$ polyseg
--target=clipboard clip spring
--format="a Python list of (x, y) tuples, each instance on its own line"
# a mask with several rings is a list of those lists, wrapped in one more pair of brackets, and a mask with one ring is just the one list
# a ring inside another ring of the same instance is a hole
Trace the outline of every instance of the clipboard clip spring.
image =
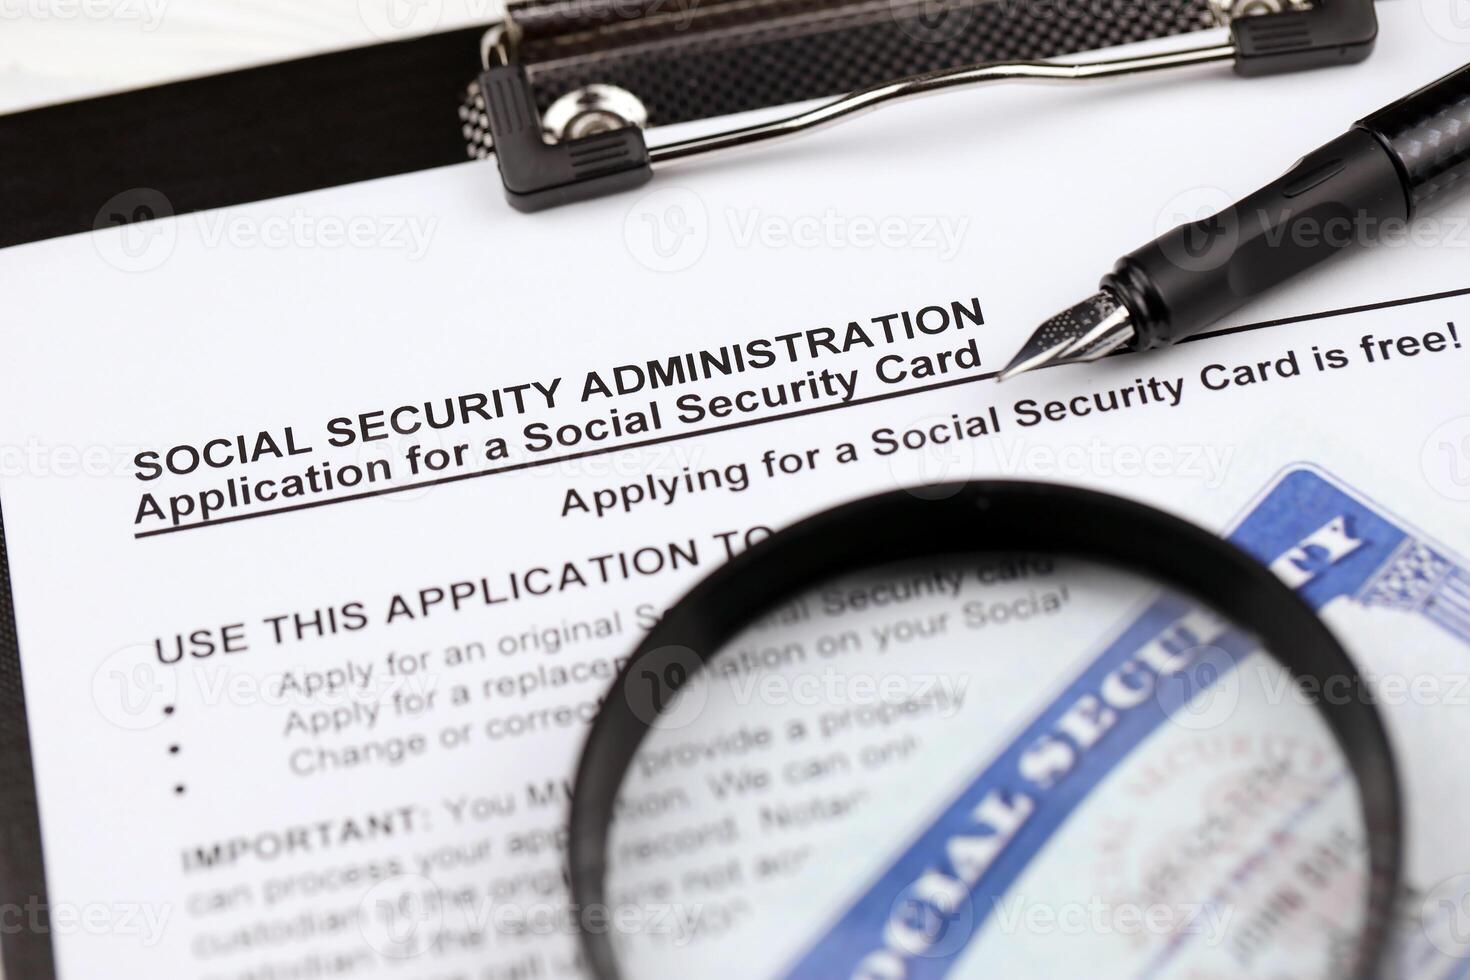
[(1371, 54), (1378, 32), (1373, 0), (1316, 0), (1310, 7), (1293, 0), (1278, 5), (1267, 0), (1243, 0), (1231, 8), (1217, 7), (1231, 34), (1223, 43), (1157, 54), (1099, 60), (1053, 60), (979, 64), (924, 72), (858, 90), (806, 111), (769, 121), (649, 147), (644, 136), (648, 113), (634, 94), (611, 85), (587, 85), (562, 96), (540, 115), (526, 67), (515, 58), (514, 25), (496, 24), (481, 38), (483, 68), (477, 86), (488, 128), (488, 150), (495, 154), (508, 201), (519, 211), (531, 212), (632, 189), (649, 182), (657, 168), (712, 153), (745, 148), (816, 131), (895, 102), (955, 89), (996, 82), (1074, 82), (1099, 81), (1230, 62), (1238, 75), (1253, 77), (1364, 61)]
[(515, 209), (528, 213), (635, 188), (652, 179), (652, 162), (642, 129), (647, 117), (641, 102), (630, 93), (612, 86), (589, 86), (560, 99), (543, 120), (537, 105), (525, 66), (513, 60), (503, 26), (497, 25), (482, 39), (483, 72), (477, 81), (507, 199)]

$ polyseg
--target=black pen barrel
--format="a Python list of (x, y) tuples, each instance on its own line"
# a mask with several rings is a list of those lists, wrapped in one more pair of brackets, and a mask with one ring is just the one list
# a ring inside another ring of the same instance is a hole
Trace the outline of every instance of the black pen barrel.
[(1379, 232), (1387, 221), (1407, 222), (1409, 211), (1401, 170), (1378, 136), (1357, 128), (1306, 156), (1281, 178), (1216, 215), (1184, 225), (1121, 259), (1102, 283), (1129, 309), (1136, 334), (1135, 349), (1165, 347), (1202, 330), (1251, 300)]
[(1424, 206), (1470, 186), (1470, 69), (1469, 65), (1364, 119), (1353, 130), (1304, 157), (1281, 178), (1218, 214), (1183, 225), (1122, 259), (1101, 283), (1127, 306), (1136, 335), (1134, 349), (1164, 347), (1201, 331), (1253, 299), (1348, 248), (1377, 240), (1386, 231), (1402, 227)]
[(1399, 163), (1412, 210), (1416, 210), (1466, 188), (1470, 177), (1470, 66), (1461, 69), (1364, 119), (1358, 126), (1375, 134)]

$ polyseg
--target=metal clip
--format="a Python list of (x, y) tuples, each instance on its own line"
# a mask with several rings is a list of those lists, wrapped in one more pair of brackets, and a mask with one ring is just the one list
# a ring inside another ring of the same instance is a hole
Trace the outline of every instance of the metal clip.
[(1317, 0), (1313, 7), (1298, 6), (1305, 0), (1217, 0), (1218, 17), (1230, 25), (1229, 42), (1160, 54), (1089, 61), (1056, 60), (982, 64), (931, 71), (876, 85), (841, 97), (816, 108), (772, 121), (649, 147), (642, 132), (648, 115), (635, 95), (615, 86), (589, 85), (561, 97), (541, 120), (524, 67), (514, 62), (513, 26), (497, 25), (482, 38), (483, 73), (478, 81), (486, 124), (510, 202), (519, 210), (531, 211), (640, 186), (652, 178), (654, 168), (715, 152), (745, 147), (813, 132), (889, 104), (958, 88), (997, 82), (1071, 82), (1098, 81), (1229, 62), (1239, 75), (1254, 76), (1362, 61), (1371, 52), (1378, 32), (1373, 0)]
[(553, 141), (548, 139), (524, 66), (511, 61), (503, 30), (497, 38), (488, 33), (481, 43), (485, 69), (478, 79), (491, 139), (508, 201), (518, 210), (530, 212), (641, 186), (652, 178), (651, 163), (641, 127), (619, 117), (603, 102), (596, 102), (580, 112), (574, 104), (564, 111), (565, 122)]

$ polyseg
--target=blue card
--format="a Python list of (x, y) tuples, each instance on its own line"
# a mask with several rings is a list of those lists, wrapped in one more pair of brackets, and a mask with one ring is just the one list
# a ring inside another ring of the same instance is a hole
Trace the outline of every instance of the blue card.
[(1316, 609), (1344, 596), (1366, 606), (1380, 606), (1422, 614), (1461, 640), (1470, 644), (1470, 571), (1446, 549), (1431, 542), (1317, 470), (1304, 467), (1287, 471), (1239, 524), (1229, 539), (1266, 563)]
[[(827, 980), (834, 977), (899, 977), (916, 980), (946, 976), (980, 931), (986, 917), (1091, 791), (1174, 712), (1225, 675), (1256, 647), (1250, 637), (1178, 597), (1165, 596), (1152, 603), (1102, 650), (1094, 661), (942, 810), (789, 968), (792, 980)], [(1423, 616), (1465, 644), (1470, 644), (1470, 572), (1464, 562), (1317, 469), (1301, 465), (1283, 473), (1236, 524), (1229, 539), (1264, 562), (1316, 610), (1341, 600)], [(1024, 751), (1053, 730), (1063, 713), (1121, 671), (1163, 689), (1165, 680), (1184, 680), (1176, 697), (1151, 697), (1125, 712), (1072, 771), (1044, 787), (1024, 778), (1017, 763)]]

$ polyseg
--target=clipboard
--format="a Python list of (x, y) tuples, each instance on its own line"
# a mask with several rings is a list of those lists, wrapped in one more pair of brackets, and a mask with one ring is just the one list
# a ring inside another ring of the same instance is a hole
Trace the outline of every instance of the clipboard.
[[(0, 247), (92, 230), (100, 224), (149, 216), (98, 212), (106, 202), (130, 188), (152, 188), (168, 199), (174, 213), (192, 212), (464, 162), (484, 138), (460, 113), (480, 69), (485, 28), (470, 28), (302, 59), (0, 117)], [(518, 61), (526, 67), (541, 110), (569, 91), (604, 82), (639, 94), (653, 127), (829, 96), (913, 73), (989, 61), (1047, 58), (1218, 26), (1223, 15), (1209, 0), (608, 0), (522, 0), (511, 4), (507, 24), (519, 27)]]
[[(565, 97), (602, 85), (634, 93), (645, 111), (639, 130), (840, 95), (897, 78), (988, 62), (1045, 59), (1239, 23), (1240, 12), (1203, 0), (513, 0), (504, 24), (441, 33), (18, 113), (0, 118), (0, 248), (132, 222), (224, 207), (486, 158), (496, 149), (479, 76), (498, 46), (528, 81), (535, 110), (544, 117)], [(37, 911), (42, 928), (18, 930), (0, 942), (4, 976), (50, 980), (57, 975), (47, 917), (45, 870), (11, 588), (0, 514), (0, 878), (0, 907)], [(1290, 0), (1243, 0), (1253, 11), (1300, 19), (1311, 15)], [(1371, 31), (1352, 53), (1365, 57), (1374, 36)], [(496, 193), (487, 163), (486, 194)], [(1359, 0), (1321, 0), (1334, 7)]]

